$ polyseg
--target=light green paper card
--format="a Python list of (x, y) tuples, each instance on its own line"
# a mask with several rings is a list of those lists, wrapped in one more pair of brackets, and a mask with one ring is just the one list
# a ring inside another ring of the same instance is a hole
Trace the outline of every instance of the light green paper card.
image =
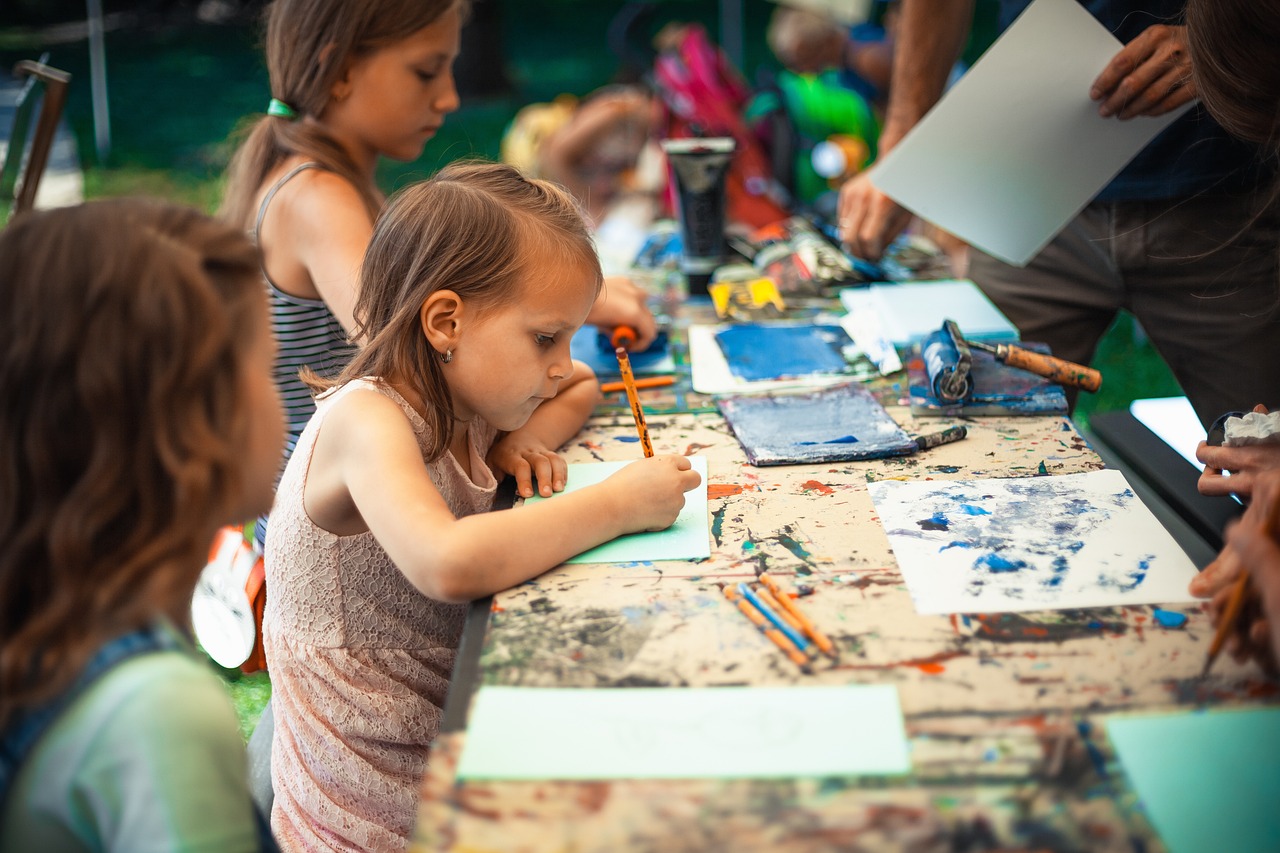
[(1170, 853), (1274, 853), (1280, 849), (1280, 708), (1205, 711), (1107, 718), (1106, 731), (1142, 804)]
[[(662, 531), (626, 535), (600, 545), (566, 561), (570, 563), (619, 563), (710, 558), (710, 534), (707, 507), (707, 487), (708, 471), (706, 457), (689, 456), (692, 468), (702, 476), (699, 486), (685, 494), (685, 506), (672, 526)], [(562, 494), (599, 483), (634, 460), (569, 464), (566, 488)], [(523, 500), (526, 504), (553, 499), (536, 495)]]
[(481, 686), (471, 711), (457, 773), (459, 779), (558, 780), (650, 778), (793, 778), (904, 774), (911, 770), (897, 689), (887, 684), (799, 687), (610, 688), (537, 688)]

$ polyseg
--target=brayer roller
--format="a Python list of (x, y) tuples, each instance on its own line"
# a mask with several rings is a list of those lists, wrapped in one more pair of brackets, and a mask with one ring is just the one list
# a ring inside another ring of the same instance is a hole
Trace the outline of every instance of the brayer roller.
[(936, 397), (945, 400), (961, 400), (968, 396), (972, 387), (969, 372), (971, 365), (970, 347), (990, 352), (998, 361), (1049, 379), (1059, 384), (1096, 392), (1102, 384), (1101, 372), (1086, 366), (1009, 344), (993, 344), (965, 339), (954, 321), (946, 320), (940, 332), (930, 336), (924, 351), (926, 369)]

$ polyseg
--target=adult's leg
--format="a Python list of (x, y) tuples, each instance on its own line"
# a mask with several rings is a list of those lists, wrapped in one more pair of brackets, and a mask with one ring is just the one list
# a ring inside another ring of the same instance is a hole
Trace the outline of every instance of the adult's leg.
[(1254, 218), (1263, 194), (1203, 196), (1173, 202), (1121, 204), (1116, 208), (1121, 267), (1127, 287), (1127, 306), (1134, 313), (1173, 372), (1205, 426), (1227, 410), (1248, 410), (1260, 402), (1272, 408), (1280, 403), (1280, 251), (1280, 211), (1274, 208)]
[[(1024, 268), (1013, 267), (973, 247), (970, 254), (969, 276), (1018, 329), (1023, 340), (1047, 343), (1054, 355), (1087, 365), (1092, 358), (1098, 342), (1122, 305), (1123, 285), (1111, 246), (1113, 210), (1110, 204), (1092, 204), (1083, 211)], [(1074, 410), (1077, 391), (1067, 388), (1068, 401)]]

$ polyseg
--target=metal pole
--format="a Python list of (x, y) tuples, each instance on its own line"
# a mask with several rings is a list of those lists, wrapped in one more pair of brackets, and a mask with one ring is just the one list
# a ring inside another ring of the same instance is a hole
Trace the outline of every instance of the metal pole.
[(92, 104), (96, 148), (99, 162), (104, 163), (110, 154), (111, 146), (110, 121), (107, 90), (102, 0), (87, 0)]
[(729, 58), (737, 69), (746, 73), (743, 34), (743, 0), (720, 0), (720, 43)]

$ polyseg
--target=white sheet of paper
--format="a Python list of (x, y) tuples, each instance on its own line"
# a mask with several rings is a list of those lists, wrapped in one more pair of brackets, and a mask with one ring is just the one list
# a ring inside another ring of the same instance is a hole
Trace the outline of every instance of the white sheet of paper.
[(897, 690), (888, 684), (829, 686), (660, 688), (531, 688), (482, 685), (470, 712), (465, 743), (456, 773), (459, 778), (514, 779), (739, 778), (782, 778), (902, 774), (911, 770)]
[(867, 486), (919, 614), (985, 613), (1190, 602), (1187, 585), (1197, 572), (1195, 566), (1115, 469), (1067, 475), (956, 481), (880, 481)]
[(723, 395), (739, 393), (752, 393), (785, 389), (823, 387), (850, 382), (854, 377), (847, 374), (817, 375), (776, 380), (749, 381), (734, 375), (714, 335), (726, 326), (695, 324), (688, 327), (687, 332), (692, 388), (699, 393), (713, 395)]
[(898, 284), (873, 284), (866, 287), (842, 289), (839, 293), (842, 305), (852, 315), (857, 315), (860, 321), (869, 314), (877, 317), (883, 335), (896, 346), (904, 347), (920, 342), (941, 328), (944, 320), (954, 319), (965, 338), (973, 340), (1019, 340), (1019, 333), (1015, 326), (970, 279), (952, 279), (931, 281), (905, 282)]
[[(674, 524), (665, 530), (625, 535), (595, 547), (566, 561), (575, 564), (598, 563), (621, 563), (664, 560), (703, 559), (710, 557), (710, 530), (708, 514), (708, 470), (706, 456), (688, 456), (692, 468), (702, 476), (699, 485), (685, 494), (685, 505)], [(635, 460), (568, 464), (568, 481), (562, 495), (598, 483)], [(525, 504), (555, 499), (556, 495), (548, 498), (535, 495), (524, 500)], [(638, 435), (635, 447), (639, 457)]]
[(926, 116), (869, 173), (872, 184), (916, 214), (1010, 264), (1025, 266), (1147, 143), (1188, 107), (1160, 117), (1140, 117), (1126, 121), (1098, 116), (1098, 104), (1089, 98), (1090, 85), (1123, 45), (1076, 0), (1035, 0)]

